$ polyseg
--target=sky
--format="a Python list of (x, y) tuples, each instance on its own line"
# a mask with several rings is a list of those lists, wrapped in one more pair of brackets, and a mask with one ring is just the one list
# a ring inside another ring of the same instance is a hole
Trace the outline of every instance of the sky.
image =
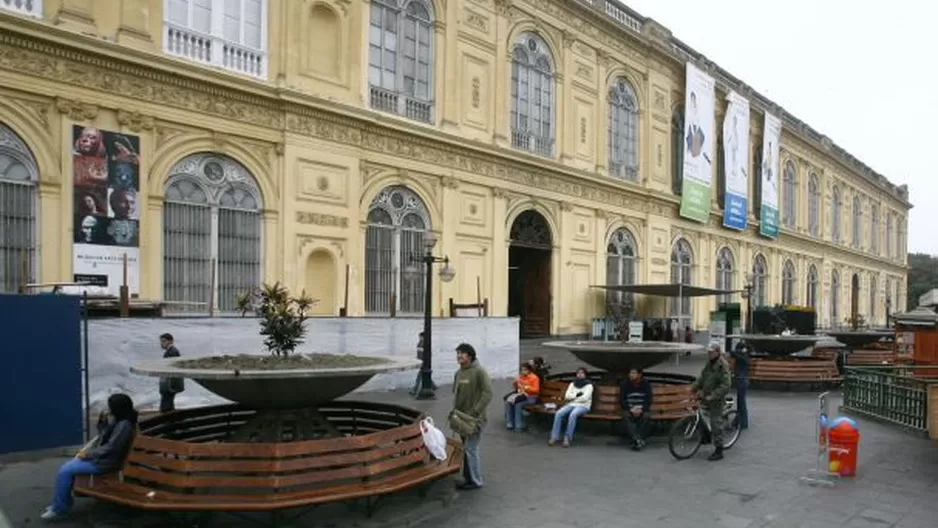
[(766, 2), (755, 0), (623, 0), (627, 6), (669, 28), (674, 36), (842, 147), (895, 184), (908, 184), (913, 208), (910, 213), (908, 251), (938, 255), (938, 238), (931, 229), (938, 227), (938, 176), (934, 167), (926, 164), (938, 146), (930, 143), (938, 118), (937, 75), (933, 57), (938, 48), (938, 32), (933, 25), (938, 18), (938, 3), (925, 0), (895, 0), (885, 3), (866, 0), (789, 0), (785, 2)]

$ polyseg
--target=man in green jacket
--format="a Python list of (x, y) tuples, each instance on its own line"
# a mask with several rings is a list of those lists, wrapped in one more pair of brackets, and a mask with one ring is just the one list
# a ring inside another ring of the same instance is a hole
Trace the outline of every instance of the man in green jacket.
[(462, 490), (472, 490), (481, 488), (482, 482), (480, 467), (480, 454), (479, 449), (482, 429), (486, 421), (486, 413), (493, 396), (491, 380), (485, 369), (478, 363), (475, 348), (465, 342), (456, 347), (457, 361), (460, 367), (454, 377), (454, 410), (467, 414), (479, 421), (479, 427), (472, 435), (462, 437), (464, 448), (463, 473), (464, 481), (456, 487)]
[(720, 345), (716, 343), (711, 343), (708, 348), (708, 361), (698, 378), (692, 386), (693, 393), (699, 400), (702, 406), (710, 412), (711, 438), (716, 450), (707, 460), (714, 461), (723, 459), (723, 415), (726, 397), (731, 387), (731, 375), (729, 366), (722, 356)]

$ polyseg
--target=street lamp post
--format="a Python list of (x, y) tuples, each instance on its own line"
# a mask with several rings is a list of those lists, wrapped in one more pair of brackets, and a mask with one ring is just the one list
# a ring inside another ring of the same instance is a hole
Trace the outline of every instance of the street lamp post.
[(433, 264), (442, 263), (443, 267), (440, 272), (440, 279), (446, 283), (451, 282), (455, 276), (455, 271), (449, 264), (448, 256), (440, 258), (433, 255), (433, 250), (437, 241), (433, 233), (427, 233), (424, 239), (425, 251), (423, 256), (414, 258), (415, 261), (423, 262), (425, 269), (425, 297), (423, 347), (420, 390), (416, 393), (416, 399), (435, 399), (435, 388), (432, 378), (432, 334)]
[(747, 272), (744, 277), (745, 282), (743, 287), (744, 289), (742, 296), (746, 302), (745, 313), (745, 326), (744, 333), (752, 333), (752, 303), (751, 299), (754, 286), (753, 281), (754, 277), (752, 273)]

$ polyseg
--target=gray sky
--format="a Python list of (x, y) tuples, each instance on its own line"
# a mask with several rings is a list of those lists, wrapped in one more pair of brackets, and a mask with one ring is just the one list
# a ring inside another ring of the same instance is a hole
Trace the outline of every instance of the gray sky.
[(913, 205), (909, 225), (909, 251), (938, 254), (938, 203), (938, 173), (928, 163), (938, 146), (929, 142), (938, 123), (938, 99), (935, 85), (938, 80), (932, 58), (938, 47), (938, 32), (933, 25), (938, 17), (938, 3), (925, 0), (895, 0), (885, 3), (862, 0), (789, 0), (781, 3), (750, 0), (624, 0), (626, 5), (666, 26), (678, 38), (832, 140), (897, 185), (908, 184)]

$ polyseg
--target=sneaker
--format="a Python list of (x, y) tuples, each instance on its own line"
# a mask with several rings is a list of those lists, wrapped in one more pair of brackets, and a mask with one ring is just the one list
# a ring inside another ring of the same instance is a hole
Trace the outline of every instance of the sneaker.
[(552, 439), (551, 438), (548, 442), (548, 446), (554, 446), (556, 444), (556, 440)]
[(62, 515), (54, 511), (50, 506), (41, 514), (40, 519), (46, 521), (54, 521), (63, 519), (65, 515)]
[(567, 438), (566, 437), (563, 441), (563, 447), (568, 448), (570, 447), (571, 443), (569, 439)]
[(709, 461), (718, 461), (723, 459), (724, 457), (722, 451), (722, 449), (717, 449), (708, 458)]

